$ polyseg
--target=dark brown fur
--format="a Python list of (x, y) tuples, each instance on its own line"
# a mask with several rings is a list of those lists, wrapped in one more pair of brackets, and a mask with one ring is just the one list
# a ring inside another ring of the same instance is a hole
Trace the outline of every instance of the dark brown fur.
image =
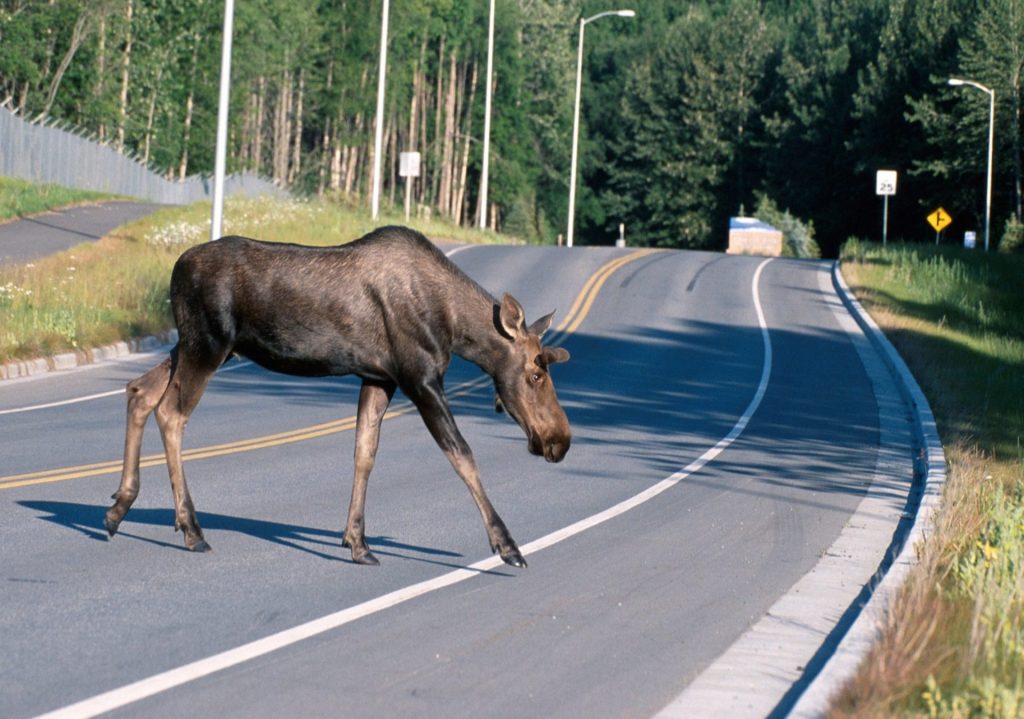
[(122, 479), (105, 522), (112, 537), (139, 492), (139, 459), (143, 428), (154, 409), (164, 444), (175, 502), (176, 528), (183, 531), (187, 548), (197, 551), (209, 550), (197, 521), (182, 469), (181, 444), (183, 429), (213, 374), (232, 354), (244, 356), (273, 371), (306, 376), (355, 374), (362, 379), (357, 415), (353, 490), (344, 542), (357, 563), (377, 564), (364, 538), (364, 505), (367, 482), (374, 463), (381, 421), (397, 387), (416, 405), (429, 431), (469, 489), (483, 517), (492, 549), (511, 565), (525, 567), (525, 560), (484, 492), (470, 448), (456, 426), (442, 384), (453, 353), (473, 362), (493, 378), (500, 403), (525, 431), (530, 452), (558, 463), (569, 449), (571, 432), (548, 373), (549, 365), (569, 359), (566, 350), (541, 346), (540, 337), (550, 325), (551, 314), (527, 327), (521, 305), (507, 293), (499, 303), (459, 269), (422, 235), (404, 227), (385, 227), (345, 246), (316, 248), (228, 237), (190, 249), (181, 256), (172, 273), (170, 295), (180, 340), (168, 359), (128, 385), (128, 414)]

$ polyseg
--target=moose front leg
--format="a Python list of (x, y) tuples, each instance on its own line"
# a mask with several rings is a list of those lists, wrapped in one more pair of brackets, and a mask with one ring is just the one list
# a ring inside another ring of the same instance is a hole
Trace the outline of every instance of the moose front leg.
[(461, 447), (444, 451), (456, 472), (466, 484), (480, 512), (487, 531), (492, 552), (498, 553), (505, 563), (518, 568), (526, 568), (527, 564), (518, 547), (484, 491), (475, 460), (469, 447), (463, 442)]
[(346, 527), (343, 537), (343, 546), (351, 548), (353, 562), (366, 565), (378, 565), (379, 561), (370, 551), (365, 541), (365, 497), (368, 480), (374, 466), (376, 453), (378, 448), (381, 423), (397, 386), (392, 383), (376, 383), (364, 380), (360, 392), (357, 415), (354, 466), (354, 475), (351, 500)]
[(484, 491), (477, 466), (470, 447), (461, 434), (455, 422), (439, 379), (410, 392), (402, 388), (412, 398), (431, 434), (469, 490), (481, 514), (489, 539), (492, 551), (499, 554), (502, 560), (511, 566), (525, 568), (527, 564), (518, 547)]

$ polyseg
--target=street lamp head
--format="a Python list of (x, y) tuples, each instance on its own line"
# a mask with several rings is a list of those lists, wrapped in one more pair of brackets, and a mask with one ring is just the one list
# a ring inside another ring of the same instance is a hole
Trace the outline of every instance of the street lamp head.
[(587, 18), (580, 18), (581, 25), (585, 25), (603, 17), (616, 16), (630, 18), (634, 17), (636, 13), (631, 9), (622, 9), (620, 10), (611, 10), (602, 12)]
[(948, 83), (951, 86), (957, 87), (962, 86), (969, 86), (989, 94), (994, 99), (994, 90), (980, 83), (973, 80), (958, 78), (949, 78)]

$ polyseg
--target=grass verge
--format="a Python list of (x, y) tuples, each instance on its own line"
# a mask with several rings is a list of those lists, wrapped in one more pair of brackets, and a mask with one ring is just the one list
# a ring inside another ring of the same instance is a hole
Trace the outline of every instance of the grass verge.
[(932, 404), (949, 465), (943, 502), (927, 541), (917, 549), (920, 560), (894, 602), (881, 637), (856, 676), (835, 701), (830, 717), (1024, 717), (1024, 452), (1021, 445), (1024, 410), (1024, 257), (917, 245), (879, 245), (852, 240), (842, 248), (843, 273), (849, 285), (900, 352)]
[[(117, 229), (101, 241), (86, 243), (61, 253), (23, 265), (0, 266), (0, 362), (38, 357), (161, 332), (172, 327), (167, 290), (171, 267), (183, 250), (208, 239), (210, 210), (209, 202), (186, 207), (166, 209)], [(366, 212), (334, 203), (260, 198), (229, 200), (224, 212), (224, 233), (314, 245), (332, 245), (350, 241), (385, 223), (403, 221), (398, 215), (373, 221)], [(438, 222), (414, 220), (408, 223), (433, 239), (480, 243), (495, 240), (496, 235)]]
[(64, 207), (86, 202), (92, 202), (115, 198), (112, 195), (88, 191), (76, 190), (50, 184), (36, 184), (14, 178), (0, 177), (0, 222), (42, 212), (59, 207)]

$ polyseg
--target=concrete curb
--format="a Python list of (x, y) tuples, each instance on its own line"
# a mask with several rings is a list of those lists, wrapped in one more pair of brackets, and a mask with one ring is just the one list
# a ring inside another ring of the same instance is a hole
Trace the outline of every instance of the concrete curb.
[(127, 356), (134, 353), (152, 351), (177, 341), (177, 330), (171, 330), (158, 335), (118, 342), (112, 344), (28, 360), (15, 361), (0, 365), (0, 381), (41, 375), (50, 372), (65, 371)]
[(881, 633), (887, 612), (910, 570), (917, 562), (917, 548), (933, 525), (934, 516), (939, 507), (946, 478), (946, 461), (933, 413), (924, 394), (909, 369), (892, 344), (852, 294), (842, 275), (838, 261), (834, 266), (833, 279), (838, 294), (898, 379), (903, 394), (913, 411), (913, 424), (919, 449), (915, 462), (915, 471), (920, 499), (917, 511), (903, 544), (885, 575), (881, 577), (863, 608), (829, 659), (795, 704), (789, 717), (822, 717), (829, 709), (832, 698), (854, 674)]

